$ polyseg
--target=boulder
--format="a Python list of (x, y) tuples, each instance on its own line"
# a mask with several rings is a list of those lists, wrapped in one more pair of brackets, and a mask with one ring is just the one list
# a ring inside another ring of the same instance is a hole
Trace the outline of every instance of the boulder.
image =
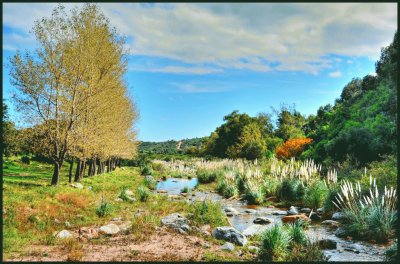
[(243, 235), (247, 236), (245, 237), (250, 237), (255, 235), (260, 234), (266, 230), (269, 227), (265, 225), (253, 224), (248, 227), (243, 231)]
[(57, 237), (61, 239), (71, 238), (73, 236), (71, 232), (67, 230), (63, 230), (61, 231), (56, 234), (56, 238)]
[(344, 227), (341, 227), (337, 228), (335, 232), (333, 233), (337, 236), (342, 238), (347, 236), (347, 229), (344, 228)]
[(231, 213), (233, 215), (237, 215), (239, 213), (235, 208), (231, 207), (227, 207), (225, 208), (224, 209), (225, 213)]
[(332, 220), (339, 221), (344, 221), (345, 219), (346, 218), (344, 213), (340, 212), (337, 212), (333, 214), (331, 218)]
[(337, 242), (335, 240), (331, 239), (322, 239), (324, 240), (319, 240), (317, 243), (320, 248), (323, 249), (336, 249), (337, 247)]
[(248, 249), (249, 252), (255, 254), (257, 254), (260, 250), (260, 248), (255, 246), (249, 246)]
[(300, 215), (290, 215), (282, 217), (282, 222), (287, 223), (291, 223), (295, 222), (295, 221), (300, 219), (306, 221), (310, 221), (310, 219), (306, 216), (302, 214), (298, 214)]
[(332, 227), (339, 227), (340, 225), (340, 223), (336, 221), (332, 220), (326, 220), (320, 223), (323, 225), (324, 225)]
[(325, 212), (324, 208), (318, 208), (317, 211), (318, 214), (323, 214)]
[(178, 213), (173, 213), (161, 219), (161, 221), (162, 225), (173, 228), (176, 231), (182, 234), (187, 234), (187, 232), (191, 231), (191, 228), (190, 228), (188, 219), (187, 219), (180, 214)]
[(298, 215), (299, 213), (297, 209), (293, 206), (291, 206), (287, 212), (288, 215)]
[(83, 189), (83, 185), (80, 183), (74, 183), (69, 185), (74, 188)]
[(287, 215), (288, 214), (287, 211), (286, 211), (279, 210), (272, 213), (274, 215)]
[(101, 226), (100, 228), (100, 232), (101, 232), (107, 235), (112, 235), (116, 234), (120, 231), (119, 227), (115, 224), (107, 224), (109, 225)]
[(131, 229), (132, 225), (132, 222), (130, 221), (124, 221), (126, 222), (122, 222), (118, 224), (118, 228), (119, 228), (121, 232), (126, 232)]
[(254, 209), (245, 209), (245, 212), (250, 214), (255, 213), (258, 211)]
[(309, 208), (301, 208), (299, 212), (302, 213), (309, 214), (311, 211), (311, 209)]
[(320, 217), (317, 213), (313, 212), (312, 212), (309, 217), (312, 221), (317, 221), (321, 220), (321, 215)]
[(92, 238), (97, 238), (99, 234), (98, 235), (98, 231), (95, 228), (83, 227), (79, 229), (79, 239), (84, 241), (94, 239)]
[(256, 224), (263, 225), (268, 224), (273, 222), (273, 219), (265, 217), (258, 217), (254, 219), (253, 223)]
[(214, 238), (234, 243), (238, 245), (243, 246), (247, 243), (247, 239), (244, 235), (234, 228), (229, 226), (221, 226), (223, 227), (218, 227), (213, 230), (212, 235)]
[(229, 242), (227, 242), (219, 248), (222, 250), (228, 251), (232, 251), (236, 248), (235, 247), (232, 243)]

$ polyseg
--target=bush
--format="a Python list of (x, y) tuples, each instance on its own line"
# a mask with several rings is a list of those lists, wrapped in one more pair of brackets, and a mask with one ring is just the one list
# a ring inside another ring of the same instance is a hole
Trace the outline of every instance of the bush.
[(202, 183), (210, 183), (215, 181), (218, 177), (223, 176), (223, 171), (217, 170), (199, 169), (196, 172), (197, 177), (199, 182)]
[(226, 198), (230, 198), (231, 197), (239, 194), (239, 192), (236, 186), (232, 184), (227, 183), (225, 180), (226, 179), (220, 179), (217, 186), (217, 191), (218, 193)]
[(304, 205), (311, 208), (316, 209), (322, 206), (323, 205), (328, 194), (329, 190), (325, 182), (318, 180), (311, 184), (307, 189), (306, 193), (304, 197)]
[(99, 217), (103, 217), (111, 213), (112, 209), (112, 205), (109, 203), (103, 200), (102, 201), (99, 207), (97, 208), (96, 213)]
[(259, 257), (260, 257), (262, 261), (282, 261), (286, 260), (287, 256), (289, 255), (288, 248), (290, 241), (290, 237), (286, 231), (284, 230), (282, 226), (276, 224), (261, 234), (261, 248)]
[(132, 201), (132, 198), (128, 196), (126, 192), (128, 188), (124, 187), (120, 193), (118, 197), (124, 201)]
[(141, 175), (152, 175), (153, 173), (153, 171), (151, 167), (147, 165), (143, 167), (141, 171)]
[(137, 189), (137, 191), (140, 201), (145, 202), (147, 201), (150, 195), (150, 192), (146, 186), (139, 186)]
[(189, 191), (189, 189), (186, 185), (181, 191), (181, 193), (188, 193)]
[(281, 186), (278, 189), (278, 198), (283, 201), (293, 202), (296, 201), (297, 195), (297, 189), (299, 184), (301, 184), (298, 180), (286, 179), (285, 178), (282, 182)]
[(219, 226), (223, 226), (228, 224), (225, 214), (224, 214), (220, 203), (217, 203), (210, 201), (205, 200), (201, 202), (195, 202), (190, 208), (190, 213), (192, 213), (190, 217), (189, 217), (195, 224), (200, 225), (208, 224), (214, 227)]
[(300, 221), (298, 220), (293, 223), (288, 225), (288, 227), (289, 235), (291, 239), (291, 243), (301, 245), (307, 245), (308, 240), (304, 230), (305, 224), (304, 226), (304, 221)]
[(28, 156), (24, 156), (22, 157), (21, 158), (21, 162), (25, 164), (28, 164), (29, 166), (30, 162), (30, 158)]
[(149, 177), (145, 177), (144, 181), (144, 185), (150, 189), (150, 190), (154, 190), (156, 187), (157, 183), (151, 176)]
[(267, 197), (272, 196), (276, 196), (279, 189), (280, 183), (280, 181), (273, 178), (268, 178), (264, 183), (263, 189), (265, 194)]
[(324, 213), (327, 214), (333, 213), (334, 210), (335, 212), (335, 207), (333, 203), (334, 200), (335, 202), (335, 198), (339, 192), (340, 189), (337, 187), (332, 187), (334, 188), (330, 188), (326, 196), (323, 206), (324, 210)]

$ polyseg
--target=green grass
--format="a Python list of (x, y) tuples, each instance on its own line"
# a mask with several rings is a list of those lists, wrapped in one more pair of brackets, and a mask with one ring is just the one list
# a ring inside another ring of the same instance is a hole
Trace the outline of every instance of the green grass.
[[(52, 233), (66, 228), (64, 222), (69, 221), (75, 230), (80, 227), (107, 224), (113, 217), (119, 217), (139, 223), (148, 223), (141, 225), (136, 225), (135, 233), (149, 234), (155, 228), (148, 228), (159, 225), (159, 219), (165, 215), (177, 212), (186, 214), (190, 211), (190, 207), (185, 201), (169, 201), (166, 196), (154, 194), (148, 197), (146, 202), (137, 201), (133, 202), (116, 202), (115, 199), (120, 195), (121, 191), (127, 188), (135, 190), (145, 182), (138, 168), (128, 167), (123, 170), (117, 168), (114, 172), (83, 178), (81, 182), (85, 188), (79, 189), (70, 187), (68, 181), (68, 171), (69, 167), (66, 162), (61, 169), (59, 185), (55, 187), (50, 185), (52, 175), (53, 165), (34, 161), (28, 165), (21, 162), (20, 157), (6, 158), (4, 163), (3, 206), (5, 210), (3, 217), (3, 250), (4, 258), (20, 254), (29, 250), (29, 245), (34, 244), (45, 245), (54, 244)], [(102, 198), (114, 209), (103, 217), (99, 217), (96, 212), (102, 203)], [(140, 209), (148, 215), (154, 215), (153, 219), (136, 219), (133, 213)], [(87, 190), (88, 186), (92, 186), (92, 190)], [(60, 223), (55, 223), (56, 218)]]

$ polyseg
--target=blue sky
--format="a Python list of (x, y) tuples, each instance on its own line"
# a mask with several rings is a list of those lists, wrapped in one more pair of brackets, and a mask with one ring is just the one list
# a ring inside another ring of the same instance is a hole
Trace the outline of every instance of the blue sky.
[[(379, 57), (381, 47), (387, 46), (392, 40), (397, 24), (397, 3), (375, 4), (370, 3), (292, 4), (261, 3), (257, 4), (158, 4), (101, 3), (100, 7), (112, 24), (127, 37), (127, 47), (130, 51), (129, 60), (129, 69), (125, 77), (129, 87), (129, 91), (140, 113), (140, 118), (135, 126), (139, 140), (158, 141), (206, 136), (222, 123), (224, 116), (235, 110), (253, 115), (262, 112), (271, 113), (271, 107), (278, 108), (283, 103), (296, 106), (297, 110), (306, 115), (315, 113), (319, 106), (334, 102), (340, 95), (342, 88), (354, 77), (362, 77), (375, 72), (375, 62)], [(3, 4), (3, 59), (12, 56), (17, 49), (34, 50), (35, 40), (29, 33), (35, 19), (50, 15), (55, 4), (8, 4)], [(8, 69), (3, 70), (3, 97), (9, 99), (13, 91), (9, 82)], [(18, 122), (19, 118), (12, 108), (12, 117)], [(74, 4), (66, 4), (69, 9)]]

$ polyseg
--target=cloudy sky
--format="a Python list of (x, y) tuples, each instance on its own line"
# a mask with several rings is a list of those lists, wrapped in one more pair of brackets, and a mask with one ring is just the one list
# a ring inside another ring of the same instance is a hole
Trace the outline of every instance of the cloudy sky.
[[(390, 44), (397, 28), (397, 3), (349, 3), (309, 4), (305, 3), (203, 4), (188, 4), (182, 3), (168, 4), (103, 3), (99, 6), (120, 33), (126, 36), (129, 49), (129, 70), (126, 76), (130, 91), (140, 111), (140, 119), (136, 126), (140, 140), (156, 141), (206, 136), (222, 123), (222, 117), (235, 109), (253, 115), (262, 112), (271, 112), (271, 107), (277, 108), (283, 103), (296, 106), (297, 110), (307, 115), (315, 113), (319, 106), (331, 103), (339, 96), (343, 87), (354, 77), (362, 77), (375, 71), (375, 62), (379, 57), (381, 48)], [(49, 15), (56, 4), (3, 3), (3, 58), (11, 56), (18, 50), (34, 50), (36, 42), (29, 32), (35, 20)], [(9, 83), (8, 69), (3, 71), (3, 97), (8, 100), (14, 90)], [(74, 4), (66, 4), (68, 9)]]

